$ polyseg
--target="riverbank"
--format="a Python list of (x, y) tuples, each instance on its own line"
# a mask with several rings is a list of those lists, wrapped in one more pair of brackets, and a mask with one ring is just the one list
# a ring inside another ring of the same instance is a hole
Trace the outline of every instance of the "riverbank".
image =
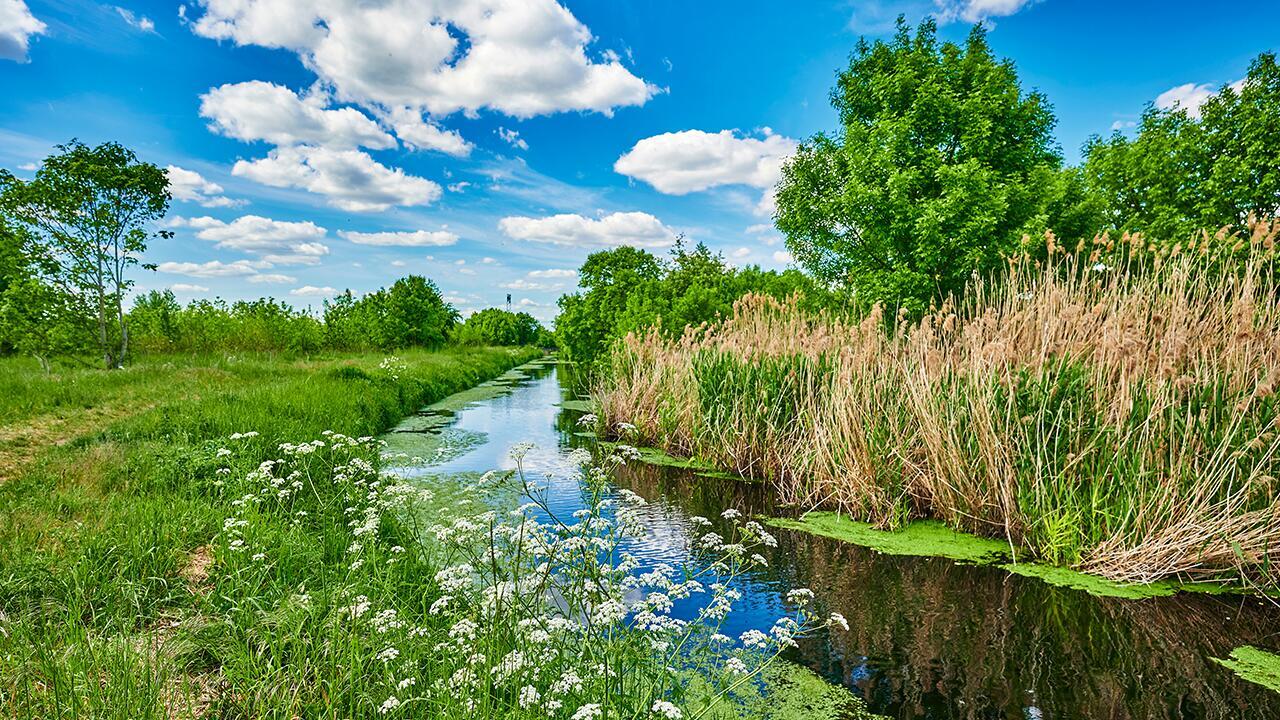
[[(229, 500), (223, 497), (218, 448), (236, 434), (253, 433), (235, 452), (246, 468), (277, 456), (280, 444), (323, 439), (325, 430), (353, 437), (376, 435), (416, 408), (477, 384), (542, 353), (531, 349), (467, 349), (436, 352), (412, 351), (392, 360), (376, 354), (313, 360), (277, 360), (266, 356), (153, 359), (121, 372), (77, 370), (47, 378), (20, 378), (23, 368), (6, 368), (0, 383), (11, 390), (1, 408), (6, 428), (43, 425), (57, 430), (5, 440), (8, 457), (17, 458), (0, 490), (0, 715), (8, 717), (194, 717), (210, 710), (211, 704), (264, 709), (265, 696), (227, 695), (237, 659), (256, 672), (284, 660), (257, 655), (279, 645), (251, 639), (259, 633), (288, 635), (262, 608), (242, 608), (248, 635), (231, 633), (225, 623), (208, 623), (208, 603), (216, 601), (208, 577), (217, 560), (214, 541), (224, 530)], [(330, 529), (301, 523), (288, 529), (296, 555), (261, 582), (288, 594), (301, 594), (332, 576), (332, 563), (342, 550), (325, 546)]]
[(635, 441), (771, 484), (783, 500), (802, 509), (825, 507), (890, 530), (918, 519), (937, 519), (949, 527), (1025, 549), (1036, 560), (1120, 581), (1146, 583), (1169, 578), (1277, 585), (1273, 571), (1280, 554), (1280, 499), (1275, 492), (1280, 444), (1280, 298), (1269, 254), (1275, 233), (1241, 240), (1241, 259), (1206, 267), (1197, 253), (1163, 259), (1154, 266), (1095, 269), (1016, 263), (1001, 284), (977, 288), (965, 307), (944, 307), (916, 322), (873, 313), (857, 321), (805, 313), (793, 304), (746, 297), (721, 324), (668, 341), (656, 333), (625, 339), (612, 358), (609, 379), (596, 391), (607, 433), (626, 423)]

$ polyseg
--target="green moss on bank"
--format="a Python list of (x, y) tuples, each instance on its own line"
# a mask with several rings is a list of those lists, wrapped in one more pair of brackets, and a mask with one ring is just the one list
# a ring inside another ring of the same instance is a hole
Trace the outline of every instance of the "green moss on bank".
[(832, 512), (810, 512), (798, 519), (784, 518), (773, 518), (766, 520), (769, 525), (786, 529), (797, 530), (852, 543), (892, 555), (928, 557), (932, 556), (949, 558), (954, 560), (979, 563), (1000, 561), (1008, 558), (1010, 549), (1008, 544), (955, 531), (939, 521), (925, 520), (913, 522), (896, 531), (877, 530), (872, 524), (852, 520), (847, 516)]
[(1122, 583), (1073, 569), (1031, 562), (1010, 562), (1011, 550), (1007, 543), (956, 531), (938, 521), (928, 520), (915, 521), (896, 531), (880, 530), (868, 523), (856, 521), (834, 512), (811, 512), (798, 519), (774, 518), (767, 521), (771, 526), (806, 532), (855, 544), (892, 555), (926, 557), (944, 557), (959, 561), (996, 565), (1005, 571), (1025, 577), (1038, 579), (1052, 585), (1085, 592), (1098, 597), (1128, 599), (1132, 600), (1168, 596), (1181, 592), (1217, 594), (1245, 591), (1234, 586), (1207, 582), (1187, 583), (1165, 580), (1146, 584)]
[(1230, 659), (1213, 658), (1214, 662), (1226, 667), (1245, 680), (1261, 685), (1274, 691), (1280, 692), (1280, 655), (1249, 646), (1242, 646), (1231, 651)]

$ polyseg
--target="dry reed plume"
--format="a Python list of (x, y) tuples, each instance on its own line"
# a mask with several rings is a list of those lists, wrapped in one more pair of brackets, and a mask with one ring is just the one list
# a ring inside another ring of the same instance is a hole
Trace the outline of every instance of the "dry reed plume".
[(959, 308), (948, 304), (915, 321), (886, 318), (878, 307), (859, 320), (801, 313), (794, 304), (748, 295), (716, 326), (688, 329), (680, 340), (666, 341), (657, 332), (625, 338), (612, 357), (609, 379), (597, 390), (605, 423), (631, 422), (645, 441), (773, 483), (785, 501), (805, 507), (828, 506), (891, 528), (913, 518), (935, 517), (958, 529), (1005, 538), (1039, 558), (1122, 580), (1149, 581), (1168, 576), (1218, 578), (1229, 572), (1260, 578), (1280, 556), (1280, 506), (1275, 478), (1280, 437), (1280, 307), (1274, 250), (1280, 222), (1250, 222), (1247, 236), (1219, 232), (1161, 251), (1139, 236), (1105, 237), (1065, 252), (1049, 234), (1044, 259), (1015, 258), (999, 282), (979, 282)]

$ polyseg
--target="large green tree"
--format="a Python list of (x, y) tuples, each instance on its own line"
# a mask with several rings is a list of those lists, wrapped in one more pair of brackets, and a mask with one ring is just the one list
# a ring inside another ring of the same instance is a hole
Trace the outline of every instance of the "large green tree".
[(1094, 138), (1085, 147), (1084, 179), (1103, 206), (1105, 226), (1119, 230), (1138, 231), (1158, 241), (1176, 243), (1201, 230), (1240, 224), (1250, 216), (1274, 217), (1280, 209), (1280, 70), (1275, 53), (1264, 53), (1254, 60), (1242, 85), (1224, 87), (1198, 107), (1146, 108), (1133, 139), (1118, 132), (1106, 139)]
[(914, 35), (900, 18), (896, 35), (890, 41), (860, 41), (830, 95), (841, 125), (837, 134), (820, 134), (803, 143), (784, 168), (777, 194), (776, 222), (796, 260), (819, 279), (856, 288), (859, 300), (920, 309), (931, 300), (961, 291), (974, 274), (997, 267), (1003, 253), (1016, 248), (1023, 233), (1039, 233), (1059, 219), (1049, 216), (1060, 196), (1072, 191), (1072, 178), (1060, 174), (1061, 159), (1051, 135), (1056, 120), (1043, 95), (1022, 90), (1013, 63), (994, 56), (982, 26), (974, 27), (963, 47), (938, 41), (933, 20), (922, 21)]
[(87, 308), (94, 321), (96, 345), (107, 368), (117, 367), (128, 353), (128, 331), (123, 299), (133, 283), (127, 272), (138, 263), (151, 235), (169, 236), (166, 231), (153, 231), (152, 225), (166, 213), (170, 199), (167, 174), (156, 165), (139, 161), (134, 152), (115, 142), (93, 147), (74, 141), (57, 147), (59, 152), (46, 159), (31, 181), (24, 181), (0, 169), (0, 210), (17, 230), (26, 234), (34, 266), (41, 270), (41, 279), (69, 298), (66, 306)]

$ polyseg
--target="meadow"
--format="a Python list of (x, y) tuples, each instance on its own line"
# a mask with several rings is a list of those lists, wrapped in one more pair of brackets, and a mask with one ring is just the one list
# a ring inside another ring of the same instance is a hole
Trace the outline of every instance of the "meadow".
[[(773, 659), (803, 638), (844, 618), (814, 615), (808, 590), (797, 590), (770, 633), (755, 631), (733, 641), (717, 632), (739, 597), (731, 585), (774, 540), (759, 523), (725, 512), (726, 534), (707, 532), (699, 544), (710, 563), (694, 573), (666, 566), (638, 575), (634, 559), (617, 550), (623, 539), (647, 531), (634, 514), (645, 500), (624, 491), (621, 504), (607, 498), (612, 470), (637, 458), (626, 446), (606, 456), (578, 453), (587, 508), (573, 517), (557, 518), (543, 500), (545, 491), (520, 471), (453, 478), (428, 485), (402, 479), (385, 464), (421, 461), (387, 455), (375, 435), (418, 409), (543, 354), (531, 348), (474, 348), (306, 359), (262, 355), (145, 358), (127, 370), (71, 369), (48, 375), (33, 361), (6, 360), (6, 473), (0, 488), (0, 716), (21, 718), (372, 717), (738, 717), (741, 712), (779, 719), (777, 699), (792, 696), (792, 707), (844, 703), (811, 675), (782, 676)], [(701, 613), (691, 622), (669, 617), (673, 600), (703, 597)], [(41, 428), (14, 443), (15, 428)]]
[(937, 519), (958, 530), (1003, 540), (1022, 557), (1083, 570), (1115, 580), (1148, 582), (1163, 578), (1230, 580), (1276, 587), (1274, 564), (1280, 557), (1280, 503), (1276, 483), (1280, 442), (1280, 301), (1274, 265), (1277, 224), (1256, 221), (1244, 235), (1205, 234), (1184, 244), (1157, 246), (1138, 235), (1104, 236), (1070, 249), (1058, 246), (1051, 234), (1038, 254), (1012, 258), (1004, 276), (975, 286), (960, 304), (935, 306), (921, 317), (887, 317), (878, 306), (864, 316), (804, 312), (793, 304), (759, 296), (743, 298), (724, 321), (690, 329), (674, 340), (653, 332), (629, 335), (617, 348), (597, 393), (606, 425), (630, 423), (643, 442), (772, 484), (784, 500), (802, 509), (830, 508), (890, 530), (922, 518)]

